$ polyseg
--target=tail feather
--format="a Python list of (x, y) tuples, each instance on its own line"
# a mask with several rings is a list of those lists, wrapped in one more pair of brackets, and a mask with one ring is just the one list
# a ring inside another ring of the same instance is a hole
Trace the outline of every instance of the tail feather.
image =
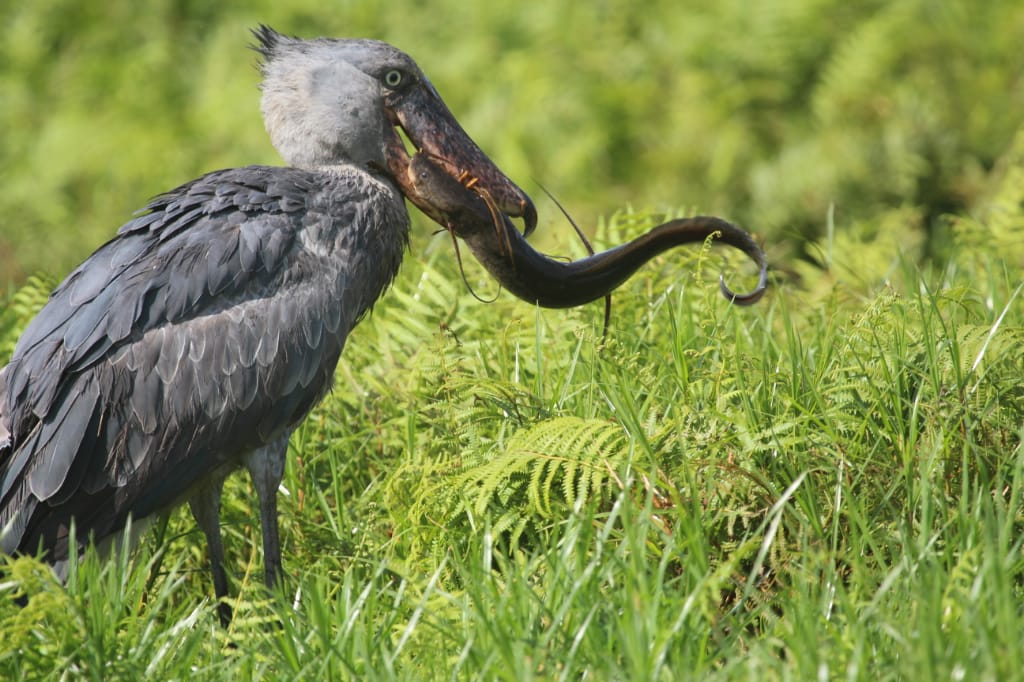
[(22, 486), (11, 503), (0, 509), (0, 548), (0, 554), (11, 555), (21, 550), (21, 546), (29, 521), (35, 512), (38, 500), (27, 490), (27, 486)]
[[(8, 405), (7, 374), (8, 366), (4, 366), (0, 371), (0, 475), (7, 470), (12, 454), (12, 448), (10, 428), (10, 419)], [(9, 514), (8, 510), (10, 506), (6, 505), (0, 509), (0, 553), (10, 554), (16, 549), (24, 530), (24, 522), (19, 520), (19, 514)]]

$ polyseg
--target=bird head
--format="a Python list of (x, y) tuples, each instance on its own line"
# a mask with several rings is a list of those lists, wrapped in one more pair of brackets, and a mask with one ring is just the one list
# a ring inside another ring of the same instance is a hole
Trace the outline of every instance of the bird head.
[(285, 36), (264, 25), (253, 31), (258, 43), (255, 48), (262, 56), (262, 113), (273, 144), (288, 164), (298, 167), (316, 168), (349, 163), (387, 173), (415, 204), (436, 219), (429, 204), (419, 201), (406, 179), (410, 155), (397, 129), (402, 130), (417, 153), (426, 153), (457, 179), (471, 178), (477, 187), (489, 194), (498, 208), (509, 216), (523, 218), (527, 234), (536, 225), (536, 211), (528, 195), (502, 173), (460, 126), (432, 84), (409, 56), (385, 42), (361, 39), (299, 39)]

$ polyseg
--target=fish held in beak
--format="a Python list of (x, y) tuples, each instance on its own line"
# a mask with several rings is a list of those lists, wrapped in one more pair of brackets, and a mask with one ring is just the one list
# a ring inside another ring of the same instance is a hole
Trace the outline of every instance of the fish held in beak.
[(431, 217), (463, 240), (477, 259), (502, 286), (521, 299), (549, 309), (573, 307), (604, 297), (630, 277), (637, 269), (657, 255), (673, 247), (712, 239), (744, 251), (759, 267), (759, 282), (754, 290), (746, 294), (735, 294), (720, 277), (720, 288), (724, 296), (737, 305), (751, 305), (761, 299), (767, 288), (767, 260), (763, 251), (747, 232), (720, 218), (703, 216), (667, 221), (628, 243), (576, 261), (568, 262), (554, 260), (534, 250), (493, 201), (457, 181), (429, 155), (421, 153), (410, 158), (403, 181), (432, 212)]

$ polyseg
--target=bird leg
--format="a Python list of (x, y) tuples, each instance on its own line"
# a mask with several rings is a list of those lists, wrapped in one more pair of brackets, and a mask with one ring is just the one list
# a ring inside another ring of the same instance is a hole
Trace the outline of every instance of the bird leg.
[(273, 589), (283, 575), (278, 527), (277, 502), (277, 492), (283, 478), (289, 433), (275, 441), (249, 453), (245, 458), (245, 464), (251, 475), (259, 500), (264, 553), (265, 581), (268, 589)]
[(218, 612), (222, 626), (228, 627), (232, 618), (232, 610), (226, 599), (228, 595), (227, 575), (224, 566), (224, 550), (220, 528), (219, 518), (224, 477), (218, 475), (201, 486), (188, 501), (194, 518), (206, 537), (215, 593), (218, 603)]

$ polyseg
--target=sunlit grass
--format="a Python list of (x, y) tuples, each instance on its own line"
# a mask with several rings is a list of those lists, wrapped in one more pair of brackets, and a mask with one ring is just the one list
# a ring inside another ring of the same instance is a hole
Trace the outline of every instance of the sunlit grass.
[[(1024, 504), (1020, 269), (1010, 268), (973, 278), (968, 267), (924, 274), (905, 261), (898, 267), (906, 287), (830, 285), (825, 271), (801, 290), (779, 282), (761, 306), (737, 310), (718, 298), (712, 277), (718, 253), (693, 250), (649, 266), (617, 296), (611, 334), (601, 339), (601, 310), (539, 311), (505, 296), (484, 306), (459, 287), (456, 269), (444, 252), (408, 261), (396, 286), (350, 339), (335, 391), (296, 433), (281, 498), (286, 583), (280, 595), (267, 595), (262, 587), (254, 495), (242, 475), (229, 484), (224, 517), (237, 618), (226, 632), (218, 626), (200, 536), (185, 512), (176, 512), (161, 539), (152, 533), (134, 555), (103, 562), (89, 556), (63, 588), (36, 563), (20, 559), (8, 570), (3, 592), (29, 594), (27, 607), (0, 602), (1, 671), (10, 678), (297, 679), (1019, 679), (1014, 653), (1024, 645)], [(510, 448), (522, 448), (521, 474), (489, 470)], [(560, 423), (578, 430), (564, 442), (542, 428)], [(583, 471), (597, 471), (598, 488), (580, 487)], [(688, 277), (698, 258), (705, 276)], [(487, 485), (462, 487), (476, 475)], [(622, 437), (602, 436), (611, 425)]]

